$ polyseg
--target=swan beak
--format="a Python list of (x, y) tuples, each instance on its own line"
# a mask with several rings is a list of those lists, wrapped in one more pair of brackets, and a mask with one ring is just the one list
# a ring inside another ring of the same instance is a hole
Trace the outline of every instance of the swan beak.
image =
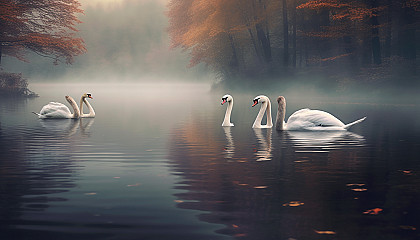
[(258, 101), (254, 101), (253, 105), (251, 106), (253, 107), (258, 104)]
[(225, 101), (227, 100), (222, 100), (224, 101), (220, 104), (222, 105), (227, 102)]
[(93, 99), (93, 97), (91, 96), (89, 96), (87, 97)]

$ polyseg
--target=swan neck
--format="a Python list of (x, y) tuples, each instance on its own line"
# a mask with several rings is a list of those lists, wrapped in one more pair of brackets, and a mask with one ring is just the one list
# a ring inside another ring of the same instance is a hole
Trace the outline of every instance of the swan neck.
[(84, 100), (85, 100), (83, 96), (80, 98), (80, 105), (79, 103), (80, 109), (80, 113), (82, 116), (83, 112), (83, 104)]
[(96, 116), (95, 115), (94, 109), (93, 108), (89, 102), (88, 103), (87, 99), (84, 99), (84, 102), (87, 106), (89, 110), (89, 111), (88, 115), (92, 117)]
[(73, 98), (69, 97), (65, 99), (69, 102), (69, 103), (73, 109), (73, 113), (74, 111), (72, 118), (79, 118), (80, 116), (80, 112), (79, 108)]
[[(80, 113), (81, 117), (82, 115), (90, 117), (94, 117), (95, 115), (94, 109), (93, 108), (90, 104), (85, 97), (82, 96), (80, 102)], [(86, 104), (87, 108), (88, 108), (89, 112), (88, 114), (84, 114), (83, 111), (83, 103)]]
[(259, 128), (261, 127), (261, 123), (263, 118), (263, 116), (267, 108), (267, 103), (265, 102), (263, 103), (262, 103), (261, 107), (257, 116), (254, 122), (252, 127), (255, 128)]
[(267, 118), (267, 127), (272, 127), (273, 125), (272, 121), (271, 108), (271, 103), (269, 99), (267, 99), (267, 112), (266, 110)]
[(278, 106), (278, 108), (276, 120), (276, 130), (280, 130), (278, 131), (284, 130), (285, 126), (284, 120), (285, 118), (286, 103), (284, 102), (280, 102)]
[(225, 126), (229, 126), (231, 123), (231, 114), (233, 107), (233, 100), (231, 101), (229, 101), (228, 104), (225, 114), (224, 120), (222, 125)]

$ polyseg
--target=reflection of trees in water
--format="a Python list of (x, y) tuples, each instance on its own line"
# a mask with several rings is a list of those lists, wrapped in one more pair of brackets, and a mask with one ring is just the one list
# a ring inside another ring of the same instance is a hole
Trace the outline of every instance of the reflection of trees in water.
[[(30, 128), (19, 127), (0, 130), (0, 200), (0, 220), (2, 223), (2, 236), (12, 237), (17, 233), (15, 230), (8, 228), (9, 223), (12, 226), (30, 224), (25, 219), (21, 219), (23, 214), (35, 211), (42, 211), (49, 207), (50, 203), (60, 201), (66, 201), (65, 198), (49, 195), (66, 192), (75, 186), (74, 181), (74, 177), (76, 166), (72, 160), (72, 155), (79, 139), (70, 137), (74, 134), (75, 128), (80, 127), (82, 136), (89, 136), (88, 129), (93, 122), (92, 120), (84, 121), (58, 121), (54, 122), (41, 120), (42, 128)], [(18, 236), (25, 236), (21, 231)]]
[[(220, 129), (204, 128), (199, 124), (191, 124), (174, 130), (170, 143), (169, 157), (174, 164), (175, 171), (184, 178), (176, 187), (187, 191), (176, 194), (180, 201), (178, 207), (206, 211), (198, 217), (204, 221), (223, 224), (227, 227), (217, 232), (249, 239), (318, 239), (319, 235), (314, 230), (331, 230), (343, 234), (344, 239), (359, 239), (358, 230), (364, 221), (362, 212), (368, 205), (369, 198), (363, 199), (363, 192), (354, 191), (347, 185), (353, 183), (363, 183), (367, 181), (365, 174), (369, 165), (366, 160), (370, 156), (363, 137), (348, 132), (338, 133), (313, 133), (271, 132), (255, 133), (255, 138), (251, 140), (235, 136), (244, 134), (233, 131), (230, 136)], [(225, 160), (226, 153), (225, 146), (230, 144), (227, 136), (231, 137), (235, 144), (235, 153), (229, 161)], [(271, 161), (256, 161), (259, 155), (252, 150), (252, 146), (257, 146), (257, 151), (263, 151), (271, 155)], [(253, 129), (249, 129), (248, 134), (252, 136)], [(299, 204), (286, 204), (295, 201)], [(360, 202), (354, 198), (361, 198)], [(350, 217), (353, 221), (349, 222)]]

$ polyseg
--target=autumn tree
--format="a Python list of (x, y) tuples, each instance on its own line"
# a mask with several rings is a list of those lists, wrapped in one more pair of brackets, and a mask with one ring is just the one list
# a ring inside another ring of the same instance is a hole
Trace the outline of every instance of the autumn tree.
[(230, 0), (232, 1), (220, 0), (211, 1), (203, 0), (191, 0), (187, 1), (177, 0), (171, 0), (168, 6), (169, 8), (168, 15), (170, 22), (169, 33), (172, 40), (172, 47), (179, 47), (191, 52), (191, 67), (199, 63), (204, 63), (221, 73), (228, 76), (253, 72), (254, 66), (260, 65), (259, 69), (266, 69), (270, 66), (273, 59), (271, 37), (270, 16), (277, 10), (272, 6), (278, 4), (277, 1), (263, 0)]
[[(273, 0), (171, 0), (168, 5), (169, 31), (173, 47), (183, 49), (191, 54), (190, 67), (203, 62), (229, 81), (243, 81), (268, 78), (281, 80), (296, 73), (315, 74), (335, 82), (330, 76), (345, 75), (350, 78), (364, 71), (372, 71), (372, 76), (386, 75), (392, 79), (392, 64), (402, 64), (409, 61), (413, 74), (417, 68), (418, 42), (418, 20), (420, 8), (420, 0), (414, 0)], [(403, 71), (407, 66), (395, 67), (395, 71)], [(405, 61), (398, 61), (401, 57)], [(387, 73), (383, 74), (384, 69)]]
[(83, 40), (76, 36), (76, 24), (80, 23), (76, 15), (83, 12), (77, 0), (2, 0), (0, 3), (0, 64), (2, 55), (6, 55), (17, 58), (24, 61), (25, 50), (29, 50), (39, 55), (51, 58), (57, 63), (62, 60), (71, 64), (76, 56), (86, 51)]

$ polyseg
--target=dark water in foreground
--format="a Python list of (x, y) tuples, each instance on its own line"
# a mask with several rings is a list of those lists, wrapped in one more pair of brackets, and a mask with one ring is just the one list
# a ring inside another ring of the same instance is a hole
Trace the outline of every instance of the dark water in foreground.
[[(251, 126), (258, 110), (250, 107), (252, 98), (259, 94), (236, 96), (232, 117), (235, 128), (221, 128), (225, 107), (220, 105), (220, 96), (208, 93), (208, 88), (202, 85), (163, 85), (155, 87), (144, 85), (104, 85), (100, 86), (52, 85), (39, 84), (31, 87), (42, 97), (29, 100), (0, 100), (0, 239), (230, 239), (275, 240), (311, 239), (420, 239), (420, 109), (418, 105), (404, 105), (366, 104), (354, 102), (337, 102), (333, 99), (305, 100), (287, 98), (287, 117), (295, 110), (306, 107), (328, 110), (346, 123), (367, 115), (366, 121), (353, 127), (350, 132), (278, 132), (273, 129), (252, 130)], [(85, 91), (91, 92), (94, 98), (91, 102), (97, 114), (95, 119), (67, 120), (39, 120), (33, 113), (50, 101), (64, 102), (66, 93), (77, 99)], [(268, 95), (273, 100), (278, 96)]]

